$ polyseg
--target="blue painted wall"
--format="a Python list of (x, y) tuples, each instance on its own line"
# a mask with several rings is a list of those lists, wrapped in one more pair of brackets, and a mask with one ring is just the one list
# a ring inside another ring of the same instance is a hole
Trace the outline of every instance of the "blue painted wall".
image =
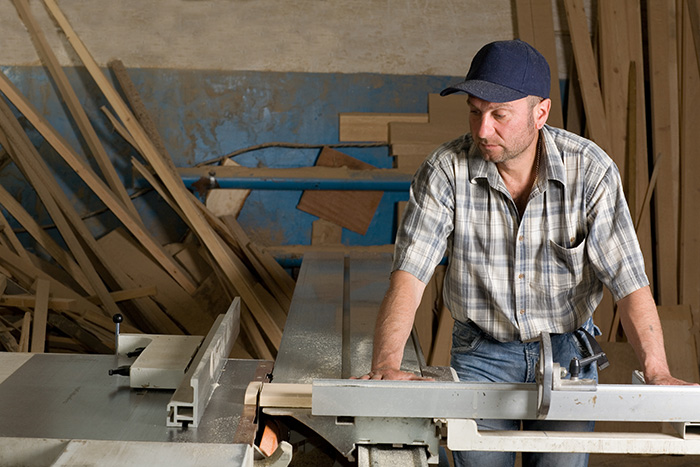
[[(338, 144), (338, 114), (345, 112), (427, 112), (427, 96), (460, 79), (459, 77), (364, 74), (281, 73), (146, 69), (130, 69), (129, 73), (163, 137), (176, 166), (192, 166), (250, 146), (268, 142), (283, 142), (313, 144)], [(256, 191), (251, 193), (238, 220), (263, 245), (309, 244), (312, 225), (316, 217), (296, 209), (302, 191)], [(133, 193), (147, 186), (138, 176), (134, 177), (129, 159), (137, 155), (113, 130), (99, 108), (107, 104), (83, 68), (67, 68), (69, 79), (97, 130), (129, 192)], [(62, 135), (83, 155), (84, 149), (70, 118), (57, 96), (51, 81), (42, 67), (3, 67), (4, 72)], [(53, 152), (37, 133), (25, 122), (30, 135), (80, 212), (85, 215), (101, 210), (102, 205), (91, 192)], [(187, 228), (160, 198), (152, 191), (137, 197), (136, 204), (150, 229), (164, 243), (179, 240)], [(350, 245), (370, 245), (393, 243), (395, 202), (407, 199), (407, 193), (385, 193), (367, 234), (361, 235), (344, 230), (343, 243)], [(319, 149), (268, 148), (236, 156), (235, 161), (244, 166), (293, 167), (314, 165)], [(51, 223), (30, 187), (11, 163), (0, 171), (0, 180), (43, 225)], [(392, 164), (386, 147), (374, 148), (342, 148), (343, 152), (378, 167), (387, 168)], [(110, 213), (91, 216), (88, 223), (97, 236), (119, 225)]]

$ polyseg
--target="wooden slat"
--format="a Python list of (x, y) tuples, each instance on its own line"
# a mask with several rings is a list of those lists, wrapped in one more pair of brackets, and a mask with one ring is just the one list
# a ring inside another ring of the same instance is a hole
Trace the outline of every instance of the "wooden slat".
[(48, 280), (40, 278), (36, 280), (35, 291), (36, 300), (34, 308), (34, 323), (32, 327), (32, 331), (31, 344), (30, 348), (32, 353), (43, 353), (45, 348), (46, 330), (48, 314), (49, 292), (50, 284)]
[[(690, 305), (692, 309), (700, 311), (700, 291), (698, 287), (700, 283), (700, 220), (698, 216), (700, 208), (700, 149), (698, 142), (698, 129), (700, 129), (700, 117), (697, 111), (700, 105), (700, 65), (693, 36), (688, 8), (684, 16), (682, 51), (682, 90), (680, 128), (681, 185), (680, 242), (679, 303)], [(686, 4), (689, 8), (693, 2)]]
[(93, 191), (97, 196), (162, 266), (186, 290), (191, 293), (196, 289), (196, 285), (183, 269), (164, 251), (162, 247), (147, 231), (140, 220), (134, 217), (84, 161), (80, 159), (67, 142), (61, 137), (29, 102), (22, 96), (14, 85), (4, 74), (0, 74), (0, 89), (8, 98), (38, 130), (64, 160)]
[(131, 215), (134, 221), (141, 223), (140, 218), (123, 184), (109, 158), (100, 140), (78, 98), (71, 86), (66, 75), (53, 52), (47, 40), (30, 10), (26, 0), (12, 0), (21, 18), (31, 35), (39, 56), (49, 72), (64, 102), (80, 131), (86, 143), (102, 172), (110, 188)]
[(565, 0), (564, 2), (572, 43), (576, 66), (586, 117), (587, 126), (591, 139), (606, 151), (610, 146), (605, 112), (598, 78), (598, 74), (588, 29), (583, 0)]
[[(37, 305), (37, 295), (21, 294), (4, 294), (0, 296), (0, 306), (35, 308)], [(75, 309), (75, 300), (67, 298), (50, 298), (47, 302), (47, 308), (55, 310), (68, 310)]]
[(678, 232), (679, 182), (678, 127), (678, 111), (679, 105), (677, 69), (677, 55), (675, 39), (675, 0), (657, 0), (652, 2), (647, 2), (647, 12), (649, 60), (651, 95), (651, 125), (654, 162), (661, 156), (658, 181), (654, 195), (655, 199), (656, 231), (657, 287), (655, 291), (658, 305), (673, 305), (678, 303)]
[(20, 352), (29, 352), (29, 347), (31, 327), (31, 313), (27, 311), (24, 314), (21, 327), (20, 335), (20, 339), (18, 345), (19, 349), (17, 350)]
[(608, 153), (618, 167), (625, 183), (626, 181), (626, 149), (627, 141), (629, 68), (630, 58), (628, 40), (626, 6), (625, 0), (617, 2), (598, 2), (598, 9), (600, 46), (598, 51), (600, 58), (600, 80), (610, 144), (608, 149)]
[(384, 142), (388, 142), (388, 124), (391, 122), (403, 122), (428, 123), (428, 115), (416, 113), (341, 113), (339, 116), (339, 141), (344, 142), (369, 141)]
[(58, 244), (34, 219), (12, 196), (5, 188), (0, 185), (0, 203), (15, 219), (54, 260), (88, 293), (92, 293), (93, 289), (85, 275), (73, 258), (62, 248)]
[[(83, 225), (82, 220), (75, 214), (76, 222), (69, 223), (67, 217), (72, 211), (72, 207), (65, 194), (51, 175), (34, 147), (31, 143), (4, 100), (0, 100), (0, 127), (4, 133), (4, 137), (0, 139), (0, 143), (8, 149), (15, 163), (33, 186), (60, 232), (67, 245), (105, 307), (106, 312), (113, 315), (120, 311), (109, 295), (107, 289), (73, 230), (78, 228), (78, 224)], [(89, 238), (93, 236), (88, 233)]]
[(16, 253), (28, 259), (30, 259), (24, 247), (18, 239), (4, 215), (0, 211), (0, 236), (6, 238), (11, 247), (15, 250)]
[(550, 98), (552, 102), (548, 123), (556, 127), (563, 128), (563, 113), (559, 80), (559, 75), (552, 6), (551, 0), (516, 0), (515, 5), (518, 35), (520, 39), (526, 41), (538, 50), (546, 59), (550, 67), (551, 78), (550, 89)]

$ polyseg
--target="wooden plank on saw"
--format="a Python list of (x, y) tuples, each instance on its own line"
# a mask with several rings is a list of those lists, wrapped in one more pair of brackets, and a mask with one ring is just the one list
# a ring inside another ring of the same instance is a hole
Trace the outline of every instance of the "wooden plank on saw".
[(78, 98), (70, 84), (64, 71), (57, 59), (29, 7), (27, 0), (12, 0), (20, 16), (31, 36), (39, 56), (42, 62), (49, 72), (62, 98), (90, 151), (112, 191), (120, 200), (135, 222), (141, 223), (140, 217), (107, 154), (99, 138)]
[(344, 142), (369, 141), (384, 142), (388, 142), (388, 124), (391, 122), (403, 122), (424, 123), (428, 123), (428, 115), (424, 113), (354, 113), (351, 112), (339, 114), (339, 141)]
[[(384, 192), (377, 191), (306, 190), (302, 195), (297, 206), (300, 210), (335, 223), (349, 230), (364, 235), (367, 231)], [(330, 167), (346, 167), (352, 169), (363, 169), (370, 170), (376, 167), (325, 146), (321, 152), (316, 163), (317, 166)]]
[(679, 194), (678, 113), (679, 105), (677, 69), (677, 51), (675, 37), (675, 0), (658, 0), (653, 2), (647, 2), (649, 64), (651, 93), (651, 124), (653, 152), (653, 159), (655, 163), (661, 156), (658, 183), (654, 194), (655, 200), (656, 230), (657, 286), (656, 292), (658, 305), (672, 305), (678, 303), (678, 220)]
[(582, 97), (586, 116), (587, 127), (592, 140), (605, 150), (609, 149), (609, 139), (603, 102), (598, 78), (598, 74), (587, 24), (587, 19), (584, 7), (583, 0), (564, 0), (565, 8), (570, 32), (579, 83), (581, 88)]
[(517, 28), (519, 38), (535, 47), (546, 59), (550, 67), (551, 80), (550, 87), (550, 98), (552, 102), (548, 123), (553, 126), (563, 128), (563, 112), (559, 79), (558, 63), (552, 6), (551, 0), (516, 0), (515, 4)]
[(169, 274), (186, 290), (192, 294), (197, 286), (181, 267), (166, 253), (162, 247), (145, 228), (140, 219), (134, 217), (107, 186), (75, 152), (65, 140), (57, 133), (40, 113), (25, 99), (14, 85), (4, 74), (0, 74), (0, 89), (8, 98), (37, 129), (64, 160), (89, 187), (95, 194), (139, 241)]
[(32, 328), (31, 346), (30, 349), (32, 353), (43, 353), (45, 348), (46, 334), (46, 330), (48, 315), (48, 311), (50, 282), (46, 279), (38, 278), (35, 284), (35, 294), (36, 300), (34, 308), (34, 324)]
[(255, 294), (251, 286), (242, 276), (241, 266), (206, 221), (198, 209), (187, 196), (187, 191), (181, 179), (173, 168), (171, 160), (158, 152), (154, 144), (106, 77), (73, 29), (54, 0), (44, 0), (45, 5), (51, 15), (65, 34), (69, 42), (80, 59), (137, 144), (141, 153), (155, 170), (183, 212), (194, 231), (221, 267), (226, 280), (234, 284), (256, 319), (265, 323), (263, 327), (270, 338), (277, 348), (281, 340), (281, 332), (273, 323), (260, 300)]
[(112, 259), (114, 263), (128, 274), (134, 282), (139, 284), (155, 286), (157, 290), (154, 300), (162, 305), (167, 313), (191, 335), (206, 335), (213, 322), (209, 315), (199, 308), (199, 304), (166, 273), (121, 229), (116, 229), (99, 239), (98, 243)]

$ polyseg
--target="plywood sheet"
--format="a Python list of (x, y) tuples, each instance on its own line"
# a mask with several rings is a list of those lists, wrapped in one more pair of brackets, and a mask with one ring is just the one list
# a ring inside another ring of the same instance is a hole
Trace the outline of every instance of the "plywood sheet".
[[(300, 210), (337, 224), (350, 230), (365, 235), (384, 192), (378, 191), (347, 191), (325, 190), (311, 191), (307, 190), (303, 194), (297, 206)], [(375, 169), (375, 167), (331, 148), (324, 148), (321, 152), (317, 161), (316, 166), (339, 167), (345, 166), (351, 169)]]

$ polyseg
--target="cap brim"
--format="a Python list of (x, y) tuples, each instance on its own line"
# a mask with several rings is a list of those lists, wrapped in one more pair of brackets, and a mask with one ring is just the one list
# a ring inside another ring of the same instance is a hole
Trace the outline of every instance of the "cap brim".
[(486, 81), (476, 80), (468, 80), (449, 87), (441, 91), (440, 95), (443, 96), (459, 92), (463, 92), (489, 102), (494, 102), (499, 103), (520, 100), (528, 95), (513, 89)]

